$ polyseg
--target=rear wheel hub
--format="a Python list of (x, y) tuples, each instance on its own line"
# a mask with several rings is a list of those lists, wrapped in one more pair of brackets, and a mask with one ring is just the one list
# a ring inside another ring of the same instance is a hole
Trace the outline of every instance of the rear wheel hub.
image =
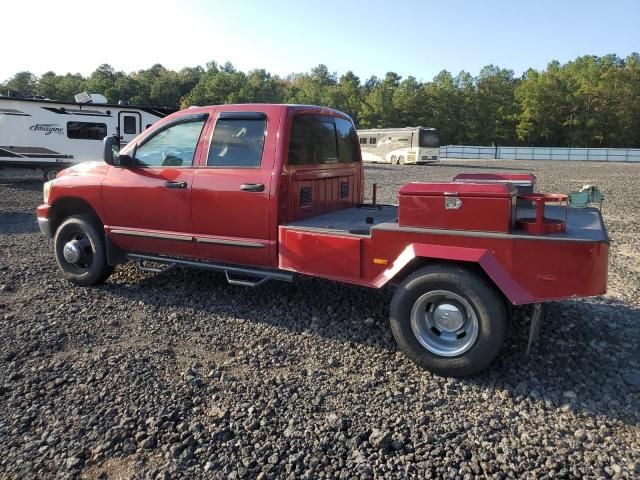
[(416, 338), (423, 347), (434, 354), (445, 357), (453, 357), (461, 355), (469, 350), (476, 342), (479, 332), (479, 321), (474, 309), (468, 301), (456, 293), (445, 290), (435, 290), (426, 293), (419, 297), (412, 308), (411, 317), (411, 327)]

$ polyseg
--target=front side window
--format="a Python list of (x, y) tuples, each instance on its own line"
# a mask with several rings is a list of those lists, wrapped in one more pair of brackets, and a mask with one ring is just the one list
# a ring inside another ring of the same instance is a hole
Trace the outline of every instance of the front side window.
[(97, 140), (102, 141), (107, 135), (107, 128), (106, 124), (102, 123), (78, 122), (67, 122), (67, 135), (69, 139)]
[(217, 120), (212, 139), (207, 161), (207, 166), (213, 167), (242, 168), (259, 167), (261, 163), (265, 134), (266, 118), (221, 118)]
[(136, 117), (132, 116), (131, 116), (124, 116), (123, 125), (124, 133), (127, 134), (137, 134)]
[(294, 165), (302, 165), (336, 163), (338, 162), (338, 157), (336, 137), (336, 129), (333, 117), (322, 115), (318, 115), (300, 114), (293, 117), (289, 150), (289, 164)]
[(136, 149), (135, 154), (135, 158), (137, 165), (145, 167), (183, 167), (192, 165), (199, 138), (206, 119), (199, 119), (197, 120), (179, 123), (162, 130)]
[(350, 163), (358, 161), (358, 147), (357, 134), (351, 122), (341, 118), (336, 118), (335, 121), (338, 144), (338, 161), (341, 163)]

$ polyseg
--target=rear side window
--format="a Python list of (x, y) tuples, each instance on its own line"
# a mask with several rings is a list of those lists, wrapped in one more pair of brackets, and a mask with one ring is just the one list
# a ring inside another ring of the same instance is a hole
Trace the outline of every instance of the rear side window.
[(332, 163), (349, 163), (358, 161), (358, 139), (357, 134), (351, 122), (347, 120), (330, 116), (300, 114), (293, 117), (289, 154), (289, 165), (325, 164)]
[(191, 167), (195, 152), (202, 129), (205, 121), (204, 118), (192, 121), (182, 122), (161, 130), (136, 149), (135, 154), (136, 163), (140, 166), (147, 167)]
[(78, 122), (67, 122), (67, 135), (69, 139), (97, 140), (102, 141), (107, 135), (107, 128), (106, 124), (102, 123)]
[(358, 139), (357, 134), (351, 122), (341, 118), (335, 118), (335, 123), (337, 135), (338, 147), (338, 161), (341, 163), (350, 163), (358, 161)]
[(294, 165), (324, 164), (329, 163), (337, 163), (338, 159), (335, 126), (333, 117), (322, 115), (310, 115), (303, 114), (294, 116), (292, 124), (291, 136), (289, 148), (289, 164)]
[(207, 160), (207, 166), (216, 167), (260, 167), (264, 143), (266, 123), (266, 118), (224, 118), (220, 117), (216, 123)]

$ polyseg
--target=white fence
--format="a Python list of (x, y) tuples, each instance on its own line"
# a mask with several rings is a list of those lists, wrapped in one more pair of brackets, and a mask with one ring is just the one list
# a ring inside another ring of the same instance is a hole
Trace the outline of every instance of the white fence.
[(499, 159), (522, 160), (544, 160), (577, 161), (624, 162), (640, 162), (640, 149), (604, 148), (572, 148), (550, 147), (506, 147), (468, 146), (448, 145), (440, 148), (440, 158), (476, 159)]

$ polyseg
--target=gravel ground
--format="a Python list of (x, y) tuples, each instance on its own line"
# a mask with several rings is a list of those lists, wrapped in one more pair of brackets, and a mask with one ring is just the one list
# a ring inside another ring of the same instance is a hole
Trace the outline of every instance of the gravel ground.
[(302, 277), (292, 285), (275, 283), (256, 290), (228, 286), (221, 275), (178, 269), (160, 275), (140, 272), (132, 265), (121, 266), (105, 285), (95, 288), (72, 287), (61, 280), (52, 257), (50, 242), (38, 233), (33, 209), (41, 202), (41, 184), (37, 175), (0, 173), (0, 478), (347, 478), (600, 477), (631, 478), (640, 476), (640, 262), (639, 165), (608, 164), (447, 161), (435, 166), (367, 166), (368, 183), (378, 182), (380, 201), (393, 201), (398, 188), (408, 180), (448, 180), (461, 171), (492, 171), (505, 168), (535, 172), (542, 190), (565, 192), (592, 181), (607, 193), (604, 214), (612, 241), (609, 294), (601, 298), (549, 303), (539, 345), (525, 355), (529, 311), (516, 308), (512, 331), (500, 357), (488, 371), (466, 380), (440, 378), (418, 369), (397, 351), (388, 326), (389, 289), (380, 292)]

